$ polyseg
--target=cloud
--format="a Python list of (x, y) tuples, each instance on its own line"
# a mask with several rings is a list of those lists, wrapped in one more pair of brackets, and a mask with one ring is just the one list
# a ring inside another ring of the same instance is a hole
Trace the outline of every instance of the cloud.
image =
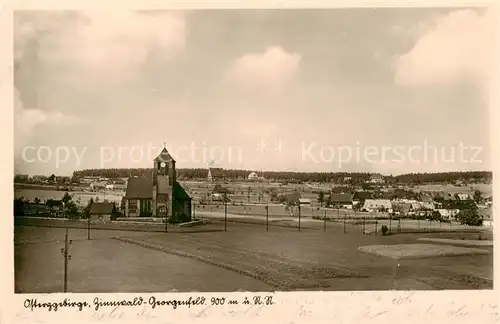
[[(49, 17), (45, 16), (27, 16), (16, 20), (15, 31), (15, 57), (19, 58), (23, 52), (23, 47), (30, 38), (40, 39), (45, 36), (50, 35), (50, 41), (45, 41), (45, 46), (40, 47), (38, 55), (42, 59), (66, 65), (91, 74), (103, 76), (112, 76), (116, 79), (129, 75), (145, 61), (152, 50), (159, 50), (163, 58), (168, 60), (183, 51), (185, 44), (185, 26), (183, 16), (178, 13), (164, 13), (126, 12), (115, 11), (111, 12), (89, 12), (79, 13), (77, 17), (58, 14)], [(106, 82), (113, 81), (107, 78)]]
[(289, 53), (279, 46), (269, 47), (265, 52), (259, 54), (255, 53), (246, 54), (233, 62), (228, 69), (226, 77), (228, 81), (243, 87), (267, 87), (271, 89), (280, 89), (293, 79), (299, 68), (299, 64), (301, 59), (301, 55), (294, 53)]
[(40, 125), (44, 125), (56, 127), (63, 127), (81, 124), (84, 120), (75, 116), (64, 114), (58, 111), (45, 111), (38, 109), (25, 109), (19, 97), (19, 91), (15, 88), (14, 97), (14, 120), (15, 128), (14, 126), (15, 149), (17, 153), (24, 147), (32, 136), (34, 128)]
[(456, 83), (457, 82), (474, 82), (482, 84), (488, 81), (494, 57), (494, 18), (492, 10), (482, 14), (471, 10), (458, 10), (436, 20), (432, 27), (420, 36), (411, 50), (396, 59), (394, 79), (397, 84), (407, 86), (420, 86)]

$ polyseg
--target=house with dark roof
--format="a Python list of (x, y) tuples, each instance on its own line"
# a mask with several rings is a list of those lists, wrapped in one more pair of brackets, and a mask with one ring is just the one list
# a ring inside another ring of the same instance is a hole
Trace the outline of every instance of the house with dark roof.
[(343, 208), (348, 208), (348, 209), (352, 208), (353, 202), (350, 194), (340, 193), (342, 194), (331, 193), (330, 198), (331, 204), (335, 206), (339, 206)]
[(223, 168), (209, 168), (207, 177), (208, 181), (218, 181), (225, 180), (225, 173)]
[(124, 217), (159, 217), (166, 218), (174, 222), (187, 221), (191, 220), (191, 205), (192, 199), (183, 187), (176, 181), (176, 171), (175, 166), (176, 162), (165, 147), (154, 160), (153, 163), (154, 167), (152, 172), (145, 176), (129, 178), (125, 195), (123, 198), (123, 213)]
[(93, 202), (90, 208), (90, 219), (92, 222), (105, 223), (110, 222), (111, 220), (111, 216), (115, 208), (115, 206), (112, 202), (108, 202), (106, 201), (104, 202)]

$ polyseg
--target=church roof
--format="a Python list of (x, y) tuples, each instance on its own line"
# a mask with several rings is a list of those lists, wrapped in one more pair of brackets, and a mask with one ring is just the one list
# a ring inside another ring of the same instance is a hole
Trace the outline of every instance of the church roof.
[(183, 188), (181, 184), (176, 181), (174, 184), (173, 189), (173, 194), (176, 200), (191, 200), (191, 198), (184, 188)]
[(110, 214), (112, 213), (114, 208), (114, 204), (111, 202), (93, 202), (91, 206), (90, 213), (91, 214)]
[(150, 178), (146, 177), (140, 178), (130, 178), (128, 182), (125, 197), (127, 199), (152, 199), (152, 182)]
[(165, 146), (162, 151), (160, 153), (155, 159), (154, 161), (157, 162), (168, 162), (172, 161), (175, 162), (175, 161), (167, 150)]

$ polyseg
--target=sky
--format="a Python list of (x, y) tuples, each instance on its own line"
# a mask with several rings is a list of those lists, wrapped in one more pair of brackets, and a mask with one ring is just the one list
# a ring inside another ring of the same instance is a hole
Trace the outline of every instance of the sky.
[(19, 11), (14, 14), (14, 92), (15, 173), (70, 175), (75, 169), (151, 167), (153, 159), (165, 145), (180, 168), (222, 167), (231, 169), (327, 172), (377, 172), (389, 174), (491, 169), (489, 84), (494, 58), (495, 33), (493, 12), (487, 9), (445, 8), (281, 10), (233, 10), (121, 12)]

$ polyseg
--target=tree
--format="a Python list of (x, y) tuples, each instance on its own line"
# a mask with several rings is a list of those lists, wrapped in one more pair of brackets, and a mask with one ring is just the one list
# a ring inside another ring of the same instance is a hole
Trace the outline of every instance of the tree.
[(441, 215), (438, 211), (435, 210), (430, 214), (429, 219), (432, 221), (440, 221), (442, 220), (442, 216)]
[(67, 192), (66, 192), (61, 200), (65, 205), (69, 202), (72, 201), (72, 196)]
[(465, 210), (462, 210), (458, 213), (456, 217), (459, 222), (464, 225), (475, 226), (482, 226), (483, 220), (481, 216), (478, 213), (476, 209), (469, 209)]
[(18, 198), (14, 200), (14, 216), (24, 216), (24, 203), (23, 198)]
[(327, 195), (324, 199), (324, 205), (325, 207), (329, 207), (332, 203), (331, 199), (331, 195)]
[(476, 203), (477, 203), (481, 202), (482, 198), (482, 195), (480, 191), (475, 189), (473, 198)]
[(113, 202), (113, 208), (111, 216), (111, 220), (115, 220), (119, 217), (121, 217), (121, 214), (117, 207), (116, 202)]
[(320, 191), (318, 195), (317, 201), (321, 204), (319, 205), (322, 205), (324, 201), (325, 197), (324, 192), (322, 191)]
[(84, 218), (89, 218), (90, 216), (91, 205), (92, 205), (94, 201), (92, 197), (91, 197), (87, 204), (87, 205), (83, 210), (83, 214)]
[(75, 202), (71, 201), (70, 201), (65, 204), (65, 208), (68, 218), (69, 218), (73, 219), (78, 218), (79, 215), (78, 208)]

